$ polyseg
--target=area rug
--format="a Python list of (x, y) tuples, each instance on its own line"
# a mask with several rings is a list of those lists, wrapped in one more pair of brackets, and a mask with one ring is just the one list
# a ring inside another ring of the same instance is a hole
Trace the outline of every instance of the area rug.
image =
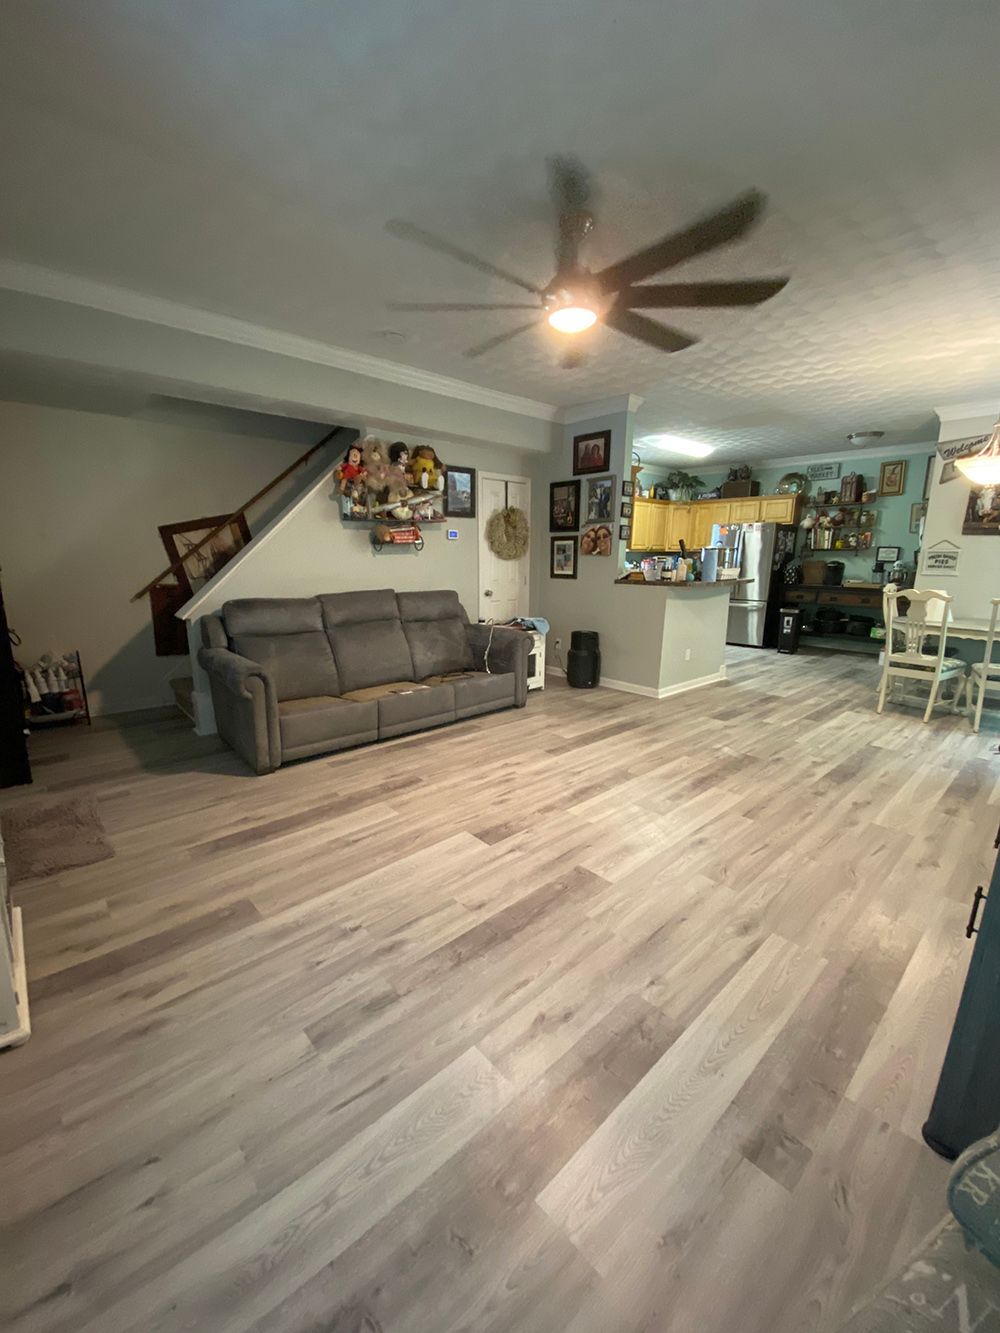
[(114, 855), (94, 803), (83, 799), (48, 803), (27, 803), (0, 811), (0, 826), (9, 881), (13, 885), (27, 879), (48, 877), (64, 871), (102, 861)]

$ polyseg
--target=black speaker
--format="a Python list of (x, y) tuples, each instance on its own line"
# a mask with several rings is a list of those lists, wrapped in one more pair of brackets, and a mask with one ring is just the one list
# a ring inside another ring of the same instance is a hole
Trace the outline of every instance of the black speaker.
[(571, 646), (567, 655), (566, 675), (568, 684), (575, 688), (594, 688), (600, 683), (601, 658), (599, 646), (599, 634), (594, 631), (572, 631), (571, 636)]

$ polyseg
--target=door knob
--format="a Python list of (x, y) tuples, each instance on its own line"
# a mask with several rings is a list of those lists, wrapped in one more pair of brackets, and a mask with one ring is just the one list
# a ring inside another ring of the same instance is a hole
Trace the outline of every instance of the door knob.
[(493, 596), (493, 591), (489, 589), (484, 590), (484, 596), (489, 597)]

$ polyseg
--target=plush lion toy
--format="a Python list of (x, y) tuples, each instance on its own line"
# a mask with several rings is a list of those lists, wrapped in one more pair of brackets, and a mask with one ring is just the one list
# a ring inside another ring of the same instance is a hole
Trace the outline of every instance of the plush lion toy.
[(410, 458), (409, 467), (410, 484), (415, 488), (422, 490), (443, 490), (445, 482), (443, 465), (438, 458), (434, 449), (428, 445), (415, 446)]

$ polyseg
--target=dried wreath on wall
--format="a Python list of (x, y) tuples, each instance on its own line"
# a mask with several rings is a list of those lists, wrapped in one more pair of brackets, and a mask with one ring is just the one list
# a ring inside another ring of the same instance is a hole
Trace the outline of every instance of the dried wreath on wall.
[(524, 555), (528, 549), (530, 532), (528, 519), (524, 511), (515, 506), (507, 506), (493, 513), (486, 525), (486, 540), (491, 551), (499, 558), (505, 560), (515, 560)]

